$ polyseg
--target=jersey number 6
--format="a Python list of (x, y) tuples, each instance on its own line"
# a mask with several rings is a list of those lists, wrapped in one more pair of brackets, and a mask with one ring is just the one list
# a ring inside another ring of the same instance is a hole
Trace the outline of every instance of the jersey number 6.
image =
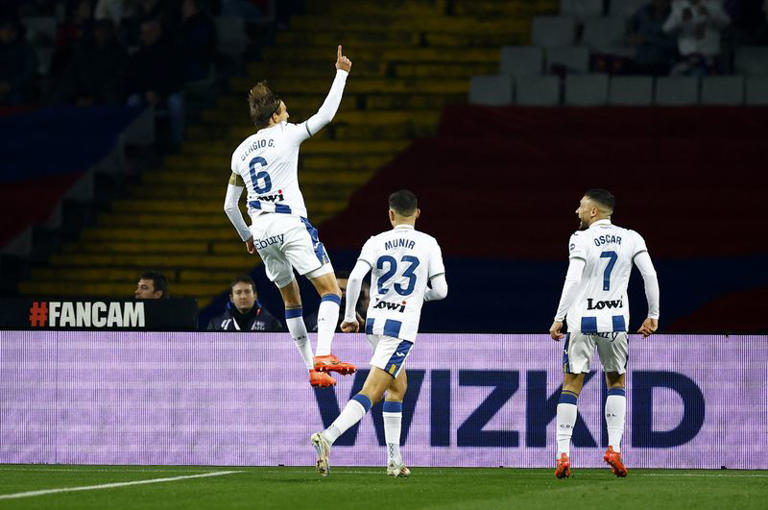
[[(270, 191), (272, 187), (271, 179), (269, 175), (266, 171), (262, 171), (256, 172), (256, 165), (259, 164), (263, 167), (267, 165), (267, 162), (264, 158), (256, 156), (250, 161), (249, 168), (251, 180), (255, 193), (260, 194), (266, 193)], [(259, 181), (263, 181), (263, 186), (259, 186)]]
[[(402, 274), (403, 278), (408, 278), (408, 284), (405, 288), (399, 283), (394, 284), (394, 290), (399, 294), (403, 296), (408, 296), (413, 292), (416, 281), (416, 275), (413, 273), (420, 263), (419, 259), (413, 256), (406, 255), (401, 258), (401, 263), (408, 263), (409, 265)], [(376, 265), (378, 270), (383, 270), (385, 263), (389, 265), (388, 270), (380, 276), (377, 282), (378, 290), (379, 294), (386, 294), (389, 290), (383, 287), (386, 281), (393, 277), (397, 271), (397, 262), (395, 258), (389, 255), (385, 255), (378, 258)]]

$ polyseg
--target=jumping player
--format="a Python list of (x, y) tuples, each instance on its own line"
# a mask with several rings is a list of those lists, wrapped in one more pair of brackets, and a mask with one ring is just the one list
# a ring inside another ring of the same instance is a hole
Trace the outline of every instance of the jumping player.
[[(279, 289), (284, 303), (287, 326), (309, 372), (310, 385), (318, 387), (332, 386), (336, 381), (325, 372), (335, 371), (345, 375), (357, 370), (353, 364), (341, 362), (331, 352), (332, 340), (339, 314), (341, 295), (332, 266), (316, 230), (308, 220), (303, 197), (298, 184), (297, 166), (300, 145), (332, 120), (340, 104), (347, 77), (352, 65), (339, 44), (337, 51), (336, 75), (328, 95), (317, 113), (301, 124), (291, 124), (285, 103), (269, 87), (266, 82), (259, 82), (249, 92), (248, 100), (251, 118), (258, 131), (244, 140), (233, 153), (231, 161), (231, 174), (225, 200), (224, 210), (251, 254), (258, 253), (264, 263), (267, 276)], [(318, 338), (314, 360), (303, 317), (302, 302), (294, 270), (309, 279), (321, 297), (318, 315)], [(251, 219), (250, 229), (243, 219), (238, 207), (243, 188), (247, 188), (248, 213)]]
[[(623, 433), (626, 409), (625, 386), (625, 374), (628, 356), (628, 340), (629, 308), (627, 288), (633, 263), (637, 266), (643, 278), (649, 313), (638, 331), (646, 338), (657, 330), (659, 314), (659, 287), (655, 270), (643, 239), (637, 232), (613, 225), (610, 220), (615, 204), (615, 198), (609, 191), (592, 188), (585, 193), (576, 212), (580, 220), (580, 230), (572, 234), (569, 243), (569, 265), (558, 309), (549, 333), (556, 342), (565, 338), (563, 359), (564, 381), (557, 411), (557, 453), (555, 477), (566, 478), (571, 475), (569, 452), (571, 436), (577, 417), (577, 400), (583, 385), (585, 374), (589, 373), (591, 358), (596, 346), (605, 374), (608, 390), (605, 412), (609, 443), (604, 459), (617, 477), (626, 477), (628, 472), (621, 459), (620, 444)], [(567, 315), (568, 335), (562, 333), (563, 320)]]
[(387, 451), (387, 475), (408, 477), (411, 471), (405, 466), (399, 449), (402, 413), (402, 403), (407, 387), (407, 380), (404, 365), (417, 335), (422, 302), (444, 299), (448, 292), (441, 250), (435, 238), (414, 229), (419, 213), (416, 196), (408, 190), (401, 190), (389, 196), (389, 217), (393, 229), (371, 237), (365, 244), (348, 281), (345, 317), (341, 327), (344, 332), (358, 332), (355, 309), (363, 279), (372, 270), (371, 299), (367, 314), (365, 331), (374, 351), (371, 361), (372, 368), (361, 391), (349, 401), (337, 419), (326, 429), (310, 436), (317, 455), (316, 467), (323, 477), (329, 474), (329, 454), (331, 446), (340, 435), (363, 418), (367, 411), (387, 393), (383, 407), (383, 413)]

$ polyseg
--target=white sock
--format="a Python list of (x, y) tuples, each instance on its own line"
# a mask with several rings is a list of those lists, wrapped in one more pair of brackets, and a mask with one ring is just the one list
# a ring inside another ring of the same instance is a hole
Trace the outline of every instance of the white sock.
[(318, 312), (317, 331), (317, 339), (316, 356), (323, 356), (331, 353), (331, 345), (334, 333), (339, 321), (340, 298), (334, 294), (329, 294), (322, 297)]
[(610, 389), (605, 406), (605, 413), (608, 435), (608, 443), (616, 452), (620, 452), (620, 445), (624, 429), (626, 409), (626, 398), (623, 388)]
[(357, 394), (348, 402), (340, 414), (328, 428), (321, 432), (324, 437), (331, 445), (347, 430), (363, 418), (371, 406), (371, 400), (366, 396), (361, 394)]
[(383, 404), (383, 410), (382, 414), (384, 423), (385, 437), (387, 448), (387, 464), (393, 463), (398, 464), (402, 464), (402, 458), (400, 448), (402, 413), (402, 402), (386, 401)]
[(302, 316), (302, 309), (286, 309), (286, 323), (290, 333), (301, 356), (305, 363), (305, 367), (309, 370), (313, 369), (313, 358), (311, 346), (308, 336), (307, 329)]
[[(570, 455), (570, 444), (573, 431), (577, 416), (577, 407), (575, 402), (563, 402), (564, 396), (561, 394), (560, 402), (557, 407), (557, 439), (558, 449), (557, 458), (563, 453)], [(571, 397), (574, 401), (576, 397)]]

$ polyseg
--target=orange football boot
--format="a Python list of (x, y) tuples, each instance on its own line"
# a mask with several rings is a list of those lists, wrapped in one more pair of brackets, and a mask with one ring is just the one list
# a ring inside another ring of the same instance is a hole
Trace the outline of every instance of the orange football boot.
[(557, 459), (557, 463), (555, 473), (556, 478), (560, 479), (567, 478), (571, 477), (570, 463), (569, 456), (565, 453), (561, 453), (560, 458)]
[(353, 374), (356, 370), (356, 366), (350, 363), (342, 362), (333, 354), (314, 357), (314, 370), (321, 372), (337, 372), (343, 375)]
[(316, 387), (330, 387), (336, 385), (336, 380), (332, 377), (326, 373), (313, 370), (309, 370), (309, 381), (311, 386)]
[(618, 477), (627, 477), (628, 471), (622, 461), (620, 452), (617, 452), (613, 450), (612, 446), (609, 446), (604, 455), (604, 461), (610, 465), (613, 473)]

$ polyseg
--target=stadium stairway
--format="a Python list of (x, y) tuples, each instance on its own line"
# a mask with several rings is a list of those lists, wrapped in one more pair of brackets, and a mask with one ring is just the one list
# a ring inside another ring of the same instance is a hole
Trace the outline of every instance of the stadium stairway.
[(435, 135), (443, 107), (466, 102), (470, 76), (497, 72), (501, 45), (528, 43), (532, 16), (557, 11), (557, 0), (427, 0), (367, 2), (348, 0), (308, 2), (307, 13), (292, 18), (289, 29), (277, 34), (275, 46), (263, 49), (263, 60), (249, 64), (246, 75), (232, 80), (231, 92), (218, 98), (216, 107), (202, 113), (202, 122), (189, 128), (180, 153), (167, 158), (163, 167), (148, 173), (93, 226), (84, 230), (79, 240), (68, 244), (43, 267), (33, 269), (30, 279), (20, 285), (22, 294), (130, 295), (140, 270), (147, 268), (161, 269), (169, 278), (172, 295), (196, 297), (202, 308), (218, 295), (218, 302), (232, 276), (252, 269), (258, 260), (247, 255), (222, 210), (231, 152), (252, 131), (245, 99), (248, 90), (257, 80), (268, 79), (275, 91), (285, 99), (292, 121), (301, 121), (317, 111), (332, 81), (336, 46), (340, 42), (354, 65), (340, 110), (332, 124), (302, 146), (300, 165), (301, 182), (311, 219), (317, 226), (347, 208), (351, 196), (414, 139)]

